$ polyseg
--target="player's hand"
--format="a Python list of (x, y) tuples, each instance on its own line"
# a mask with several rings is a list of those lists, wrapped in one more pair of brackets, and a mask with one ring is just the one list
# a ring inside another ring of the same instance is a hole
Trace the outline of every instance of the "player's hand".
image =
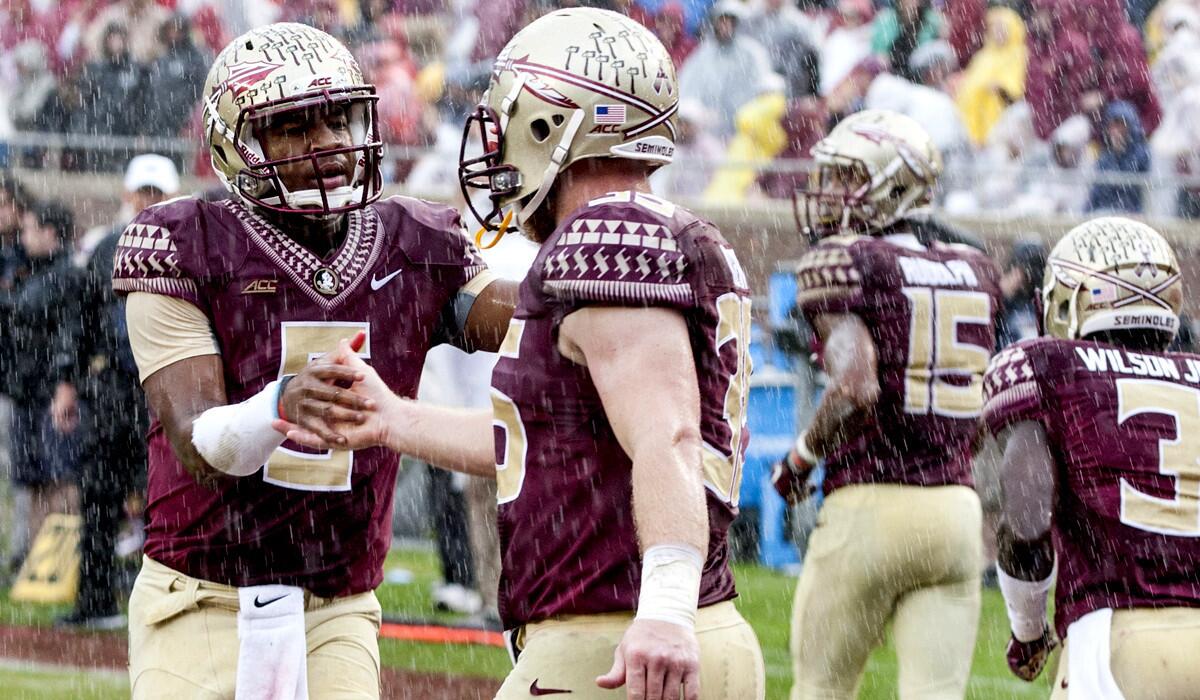
[(328, 424), (329, 431), (334, 435), (333, 440), (318, 431), (296, 422), (280, 420), (272, 424), (275, 429), (286, 434), (289, 439), (300, 444), (318, 449), (359, 449), (385, 444), (388, 426), (387, 417), (378, 410), (381, 404), (398, 400), (372, 367), (363, 362), (351, 341), (341, 340), (337, 350), (321, 358), (318, 362), (327, 362), (348, 372), (352, 372), (356, 378), (353, 384), (343, 391), (354, 397), (366, 407), (362, 411), (354, 411), (354, 420), (335, 420)]
[(79, 425), (79, 413), (77, 392), (74, 386), (67, 382), (61, 382), (57, 385), (50, 409), (53, 427), (56, 431), (64, 435), (73, 433)]
[(810, 474), (816, 466), (800, 457), (793, 448), (774, 465), (771, 476), (772, 484), (777, 492), (790, 504), (794, 504), (805, 499), (815, 491), (808, 481)]
[(1026, 642), (1022, 642), (1011, 636), (1006, 653), (1007, 662), (1011, 672), (1019, 678), (1027, 682), (1031, 682), (1037, 678), (1045, 667), (1051, 653), (1059, 645), (1059, 640), (1054, 630), (1047, 625), (1040, 637), (1034, 640)]
[[(342, 340), (337, 350), (314, 360), (288, 381), (280, 398), (281, 422), (309, 437), (309, 442), (297, 441), (306, 444), (320, 442), (309, 446), (324, 448), (352, 449), (339, 427), (360, 425), (367, 420), (367, 411), (374, 409), (374, 403), (370, 398), (351, 390), (352, 385), (366, 378), (362, 368), (370, 369), (359, 359), (357, 365), (348, 362), (345, 355), (358, 359), (357, 352), (365, 336), (360, 333), (353, 342)], [(287, 433), (279, 424), (274, 429)]]
[(625, 684), (628, 700), (677, 700), (682, 686), (684, 700), (700, 700), (699, 647), (694, 630), (669, 622), (635, 619), (624, 635), (614, 654), (614, 662), (610, 671), (596, 679), (598, 687), (615, 690)]

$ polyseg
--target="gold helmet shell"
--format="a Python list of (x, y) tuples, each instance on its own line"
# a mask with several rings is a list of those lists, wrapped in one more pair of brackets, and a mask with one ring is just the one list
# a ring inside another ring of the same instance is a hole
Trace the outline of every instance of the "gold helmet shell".
[(807, 186), (797, 192), (795, 200), (797, 221), (803, 231), (817, 237), (847, 233), (875, 233), (895, 223), (914, 208), (928, 204), (942, 169), (940, 153), (925, 129), (909, 116), (886, 110), (863, 110), (847, 117), (811, 149), (814, 166)]
[(1060, 339), (1079, 339), (1101, 331), (1144, 329), (1160, 331), (1173, 335), (1178, 331), (1182, 296), (1180, 268), (1174, 252), (1164, 237), (1148, 225), (1122, 217), (1101, 217), (1086, 222), (1072, 229), (1054, 246), (1048, 258), (1042, 290), (1043, 329), (1046, 334)]
[[(366, 83), (358, 64), (347, 48), (333, 37), (317, 29), (298, 23), (276, 23), (249, 31), (230, 42), (215, 58), (204, 87), (204, 127), (214, 170), (228, 190), (254, 207), (285, 213), (331, 215), (363, 207), (379, 198), (382, 188), (380, 165), (383, 145), (379, 135), (374, 86)], [(325, 110), (335, 107), (345, 108), (353, 142), (348, 147), (320, 150), (284, 159), (268, 160), (256, 135), (256, 127), (273, 118), (299, 110)], [(319, 180), (315, 189), (289, 191), (280, 178), (277, 167), (308, 158), (318, 170), (322, 159), (354, 155), (354, 170), (346, 185), (328, 190)]]
[[(569, 8), (549, 13), (520, 30), (498, 55), (486, 96), (466, 124), (459, 172), (460, 184), (469, 203), (471, 189), (488, 190), (493, 209), (485, 216), (473, 211), (485, 228), (494, 229), (503, 209), (514, 209), (519, 222), (525, 223), (544, 201), (560, 172), (587, 158), (624, 158), (645, 161), (654, 167), (671, 162), (675, 149), (678, 90), (674, 63), (660, 41), (647, 28), (619, 13), (592, 8)], [(484, 155), (469, 158), (466, 150), (476, 130)]]

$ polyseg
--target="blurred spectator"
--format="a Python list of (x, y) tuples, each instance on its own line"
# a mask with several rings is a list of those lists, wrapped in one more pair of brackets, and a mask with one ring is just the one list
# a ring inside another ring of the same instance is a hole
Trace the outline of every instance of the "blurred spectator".
[(698, 161), (714, 162), (722, 158), (723, 152), (721, 145), (709, 132), (709, 123), (714, 117), (704, 106), (695, 100), (686, 97), (680, 100), (677, 116), (677, 131), (675, 158), (674, 162), (655, 171), (651, 178), (651, 183), (656, 193), (668, 198), (676, 197), (686, 199), (698, 197), (703, 193), (712, 175), (712, 167), (708, 164), (702, 165)]
[(663, 43), (678, 70), (696, 47), (698, 42), (686, 29), (683, 5), (677, 0), (668, 0), (652, 19), (652, 27), (656, 35)]
[(991, 209), (1010, 209), (1014, 200), (1031, 187), (1028, 168), (1044, 167), (1049, 158), (1047, 144), (1036, 136), (1031, 106), (1026, 102), (1021, 100), (1005, 110), (989, 134), (988, 143), (975, 157), (970, 169), (971, 177), (968, 181), (956, 181), (954, 172), (948, 171), (942, 182), (951, 192), (943, 204), (948, 211), (959, 214), (968, 214)]
[(152, 0), (118, 0), (99, 12), (88, 26), (84, 38), (90, 61), (103, 60), (108, 54), (108, 44), (111, 26), (115, 24), (124, 28), (129, 52), (136, 63), (148, 64), (159, 57), (164, 48), (160, 40), (160, 27), (170, 16), (170, 10)]
[[(128, 221), (141, 210), (177, 195), (180, 180), (172, 162), (159, 154), (142, 154), (130, 160), (125, 174), (122, 211), (85, 263), (76, 311), (63, 326), (59, 346), (66, 349), (56, 364), (58, 381), (50, 412), (57, 430), (65, 434), (78, 431), (83, 447), (80, 463), (80, 510), (83, 517), (80, 546), (81, 573), (74, 611), (59, 620), (60, 624), (98, 629), (120, 628), (124, 620), (119, 613), (114, 550), (124, 503), (145, 472), (145, 442), (141, 437), (147, 428), (147, 414), (124, 322), (124, 299), (113, 294), (111, 281), (117, 242)], [(105, 419), (80, 422), (81, 409)]]
[(190, 111), (182, 107), (198, 104), (209, 67), (209, 59), (192, 41), (190, 21), (183, 14), (175, 14), (162, 24), (160, 37), (164, 48), (163, 54), (151, 64), (146, 72), (145, 92), (153, 96), (154, 105), (171, 105), (170, 109), (147, 107), (143, 127), (141, 133), (154, 136), (179, 136), (190, 115)]
[(1083, 111), (1080, 99), (1090, 77), (1095, 73), (1095, 63), (1088, 40), (1075, 30), (1067, 20), (1066, 14), (1071, 0), (1029, 0), (1027, 76), (1025, 90), (1026, 98), (1032, 111), (1034, 129), (1039, 139), (1047, 139), (1063, 120)]
[[(1150, 169), (1150, 152), (1138, 113), (1131, 104), (1119, 101), (1111, 104), (1105, 110), (1100, 136), (1101, 148), (1096, 167), (1097, 173), (1147, 173)], [(1144, 188), (1142, 184), (1112, 184), (1096, 183), (1091, 187), (1087, 207), (1087, 212), (1110, 211), (1141, 212), (1143, 208)]]
[(896, 0), (894, 8), (885, 8), (876, 15), (873, 25), (872, 42), (871, 48), (874, 53), (887, 61), (891, 71), (908, 80), (916, 79), (909, 69), (909, 57), (918, 47), (941, 36), (943, 21), (941, 14), (932, 6), (932, 0)]
[(814, 33), (807, 16), (797, 9), (793, 0), (763, 0), (761, 6), (746, 19), (742, 34), (758, 41), (766, 51), (773, 68), (778, 73), (789, 83), (789, 94), (796, 97), (816, 93), (819, 85), (818, 65), (819, 61)]
[(714, 112), (713, 134), (724, 141), (734, 134), (736, 112), (750, 100), (766, 92), (782, 91), (783, 87), (777, 75), (772, 72), (766, 53), (758, 42), (739, 34), (739, 25), (747, 10), (736, 0), (723, 0), (712, 9), (710, 32), (686, 61), (679, 73), (680, 93), (698, 101)]
[(41, 42), (31, 39), (19, 43), (12, 52), (12, 59), (16, 73), (15, 84), (11, 86), (8, 108), (10, 118), (15, 129), (19, 131), (44, 132), (60, 132), (65, 130), (65, 125), (69, 117), (59, 98), (57, 78), (52, 72), (47, 50)]
[(822, 43), (820, 63), (820, 95), (827, 95), (847, 77), (853, 69), (871, 54), (871, 44), (873, 8), (870, 0), (839, 0), (836, 14)]
[(477, 0), (474, 10), (477, 28), (477, 36), (471, 57), (472, 61), (489, 61), (494, 58), (522, 26), (529, 0)]
[[(946, 164), (946, 170), (950, 171), (971, 153), (968, 137), (957, 107), (949, 95), (938, 88), (910, 81), (890, 73), (883, 73), (875, 78), (867, 92), (863, 104), (865, 108), (893, 110), (911, 117), (926, 129), (934, 143), (939, 149)], [(939, 42), (946, 50), (939, 52), (928, 52), (928, 58), (933, 59), (937, 54), (952, 60), (954, 55), (945, 42)], [(920, 77), (920, 73), (931, 64), (923, 60), (914, 64), (909, 72)]]
[[(150, 97), (145, 89), (145, 73), (143, 68), (132, 60), (127, 43), (127, 32), (121, 24), (111, 24), (104, 34), (103, 51), (98, 60), (87, 64), (80, 79), (80, 91), (81, 109), (76, 116), (78, 120), (75, 130), (89, 135), (104, 136), (110, 135), (125, 136), (136, 134), (146, 121), (150, 108), (146, 100)], [(110, 152), (92, 152), (94, 159), (90, 166), (106, 168), (124, 159), (116, 157)], [(182, 112), (182, 107), (174, 107)]]
[(1018, 241), (1014, 244), (1000, 280), (1000, 286), (1003, 296), (1004, 307), (996, 331), (996, 349), (1000, 350), (1015, 342), (1038, 336), (1038, 309), (1035, 298), (1042, 283), (1047, 254), (1044, 243), (1036, 239)]
[(1039, 171), (1034, 178), (1026, 178), (1024, 191), (1012, 206), (1017, 213), (1038, 215), (1053, 214), (1075, 216), (1082, 214), (1088, 201), (1090, 180), (1095, 167), (1095, 158), (1090, 148), (1092, 127), (1090, 120), (1082, 115), (1076, 115), (1061, 123), (1051, 136), (1047, 171)]
[[(1200, 112), (1200, 13), (1190, 7), (1176, 3), (1166, 13), (1167, 29), (1163, 37), (1165, 41), (1152, 68), (1153, 81), (1163, 109), (1163, 119), (1150, 140), (1152, 171), (1157, 178), (1200, 175), (1200, 122), (1195, 118)], [(1200, 198), (1196, 187), (1178, 188), (1162, 185), (1152, 190), (1147, 213), (1159, 216), (1180, 216), (1193, 219), (1200, 215)]]
[(942, 12), (948, 26), (947, 40), (954, 49), (958, 65), (967, 65), (982, 46), (986, 44), (988, 3), (984, 0), (945, 0), (942, 6)]
[(1026, 76), (1027, 55), (1025, 26), (1018, 13), (1006, 7), (993, 7), (987, 12), (987, 32), (983, 46), (970, 61), (958, 84), (956, 100), (969, 135), (977, 146), (985, 145), (990, 131), (1004, 110), (1023, 96)]
[[(0, 295), (12, 289), (16, 281), (16, 271), (23, 266), (23, 254), (19, 242), (22, 221), (24, 214), (33, 204), (32, 198), (18, 180), (9, 173), (0, 173)], [(0, 367), (0, 380), (5, 376)], [(4, 325), (0, 324), (0, 334)], [(1, 390), (5, 384), (0, 384)]]
[[(443, 78), (435, 83), (443, 88), (440, 93), (431, 91), (429, 96), (434, 104), (439, 121), (434, 130), (432, 147), (416, 163), (405, 181), (406, 191), (422, 196), (441, 196), (458, 199), (459, 195), (458, 169), (460, 150), (463, 144), (463, 127), (467, 114), (476, 106), (488, 84), (490, 67), (481, 66), (474, 68), (458, 68), (446, 72)], [(482, 147), (477, 134), (472, 134), (472, 139), (467, 142), (467, 158), (482, 155)], [(426, 72), (421, 78), (427, 79), (430, 73)]]
[[(426, 145), (433, 126), (427, 122), (425, 104), (418, 93), (416, 82), (416, 68), (401, 40), (373, 42), (359, 50), (359, 57), (368, 80), (375, 85), (380, 98), (377, 108), (383, 138), (386, 143), (410, 146)], [(392, 182), (404, 178), (411, 166), (410, 159), (401, 158), (401, 173), (392, 172), (389, 178)]]
[(1161, 109), (1150, 79), (1146, 56), (1140, 32), (1129, 23), (1121, 0), (1073, 0), (1072, 8), (1078, 31), (1090, 40), (1090, 48), (1097, 61), (1089, 82), (1080, 98), (1080, 112), (1089, 113), (1098, 122), (1105, 106), (1116, 101), (1126, 101), (1137, 110), (1145, 134), (1153, 134), (1161, 119)]
[(952, 47), (944, 40), (940, 39), (922, 44), (909, 57), (909, 73), (912, 77), (912, 82), (938, 90), (949, 95), (952, 91), (950, 83), (957, 73), (958, 69), (957, 59)]
[(28, 499), (28, 513), (22, 522), (28, 526), (23, 546), (14, 553), (22, 559), (32, 537), (36, 536), (46, 516), (52, 512), (69, 513), (75, 511), (76, 495), (74, 464), (64, 452), (64, 445), (49, 431), (49, 405), (55, 389), (49, 368), (54, 366), (64, 350), (57, 345), (58, 332), (72, 315), (67, 301), (73, 299), (76, 279), (67, 252), (74, 233), (74, 219), (69, 209), (58, 203), (43, 203), (24, 213), (20, 241), (25, 256), (23, 280), (15, 288), (9, 319), (11, 380), (5, 390), (13, 400), (12, 450), (12, 479), (14, 487)]

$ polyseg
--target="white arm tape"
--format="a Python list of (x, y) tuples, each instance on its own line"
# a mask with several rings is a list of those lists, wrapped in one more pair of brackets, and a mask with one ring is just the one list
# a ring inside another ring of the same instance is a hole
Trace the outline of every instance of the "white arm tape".
[(286, 437), (272, 428), (271, 423), (277, 416), (279, 380), (270, 383), (261, 391), (241, 403), (210, 408), (194, 420), (192, 427), (192, 442), (199, 453), (212, 467), (232, 476), (241, 477), (253, 474), (259, 470)]
[(807, 442), (808, 430), (804, 430), (797, 438), (795, 444), (795, 450), (797, 454), (811, 465), (815, 465), (820, 462), (821, 457), (817, 456), (809, 446)]
[(1046, 618), (1048, 594), (1056, 578), (1057, 563), (1051, 573), (1046, 579), (1039, 581), (1026, 581), (1015, 578), (998, 566), (997, 571), (999, 584), (1006, 606), (1012, 632), (1017, 641), (1026, 642), (1035, 640), (1042, 635), (1046, 626)]
[(704, 558), (698, 550), (688, 545), (654, 545), (644, 552), (642, 562), (642, 578), (636, 619), (649, 619), (673, 623), (694, 630)]

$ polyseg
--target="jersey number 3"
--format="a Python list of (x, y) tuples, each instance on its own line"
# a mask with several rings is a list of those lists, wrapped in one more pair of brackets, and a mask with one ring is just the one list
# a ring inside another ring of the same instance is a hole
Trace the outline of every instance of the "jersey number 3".
[(1118, 379), (1117, 383), (1118, 403), (1118, 425), (1137, 415), (1145, 413), (1160, 414), (1174, 418), (1175, 438), (1159, 440), (1159, 474), (1175, 478), (1175, 498), (1160, 498), (1143, 493), (1122, 477), (1120, 484), (1121, 509), (1120, 520), (1127, 525), (1143, 530), (1170, 535), (1192, 537), (1200, 537), (1200, 443), (1200, 390), (1167, 382), (1136, 379)]
[[(350, 491), (353, 452), (338, 450), (316, 453), (295, 451), (282, 446), (277, 448), (268, 461), (263, 476), (265, 481), (285, 488), (314, 491)], [(329, 322), (283, 322), (281, 329), (281, 356), (279, 376), (297, 373), (312, 360), (327, 352), (335, 350), (340, 339), (352, 337), (361, 330), (368, 334), (359, 355), (365, 359), (370, 358), (371, 339), (369, 323)]]

